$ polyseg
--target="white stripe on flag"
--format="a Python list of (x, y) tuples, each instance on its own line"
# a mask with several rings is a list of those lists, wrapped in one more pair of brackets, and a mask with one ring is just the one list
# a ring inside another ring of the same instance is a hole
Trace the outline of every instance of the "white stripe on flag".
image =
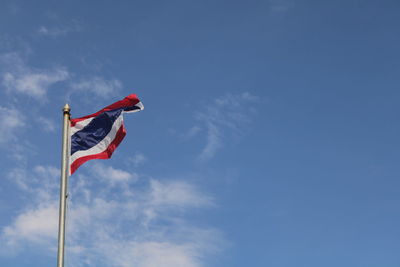
[(93, 155), (100, 153), (106, 150), (112, 141), (115, 139), (117, 132), (120, 128), (123, 122), (123, 118), (122, 113), (116, 120), (113, 125), (110, 131), (104, 139), (102, 140), (97, 144), (89, 149), (85, 150), (79, 150), (77, 151), (71, 156), (70, 161), (70, 165), (72, 165), (76, 159), (77, 159), (84, 156)]
[(71, 136), (77, 132), (81, 130), (91, 122), (95, 117), (93, 117), (77, 122), (73, 127), (72, 126), (70, 132)]

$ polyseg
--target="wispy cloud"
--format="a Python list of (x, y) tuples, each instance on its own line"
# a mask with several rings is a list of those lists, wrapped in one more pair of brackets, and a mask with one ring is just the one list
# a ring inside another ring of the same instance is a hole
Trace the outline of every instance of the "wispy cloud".
[(27, 210), (26, 212), (19, 214), (12, 225), (8, 226), (3, 229), (3, 241), (5, 240), (7, 248), (18, 249), (22, 243), (27, 242), (49, 246), (54, 240), (54, 236), (57, 232), (58, 223), (57, 219), (54, 215), (58, 213), (58, 206), (54, 204), (50, 205), (41, 206), (31, 210)]
[(56, 190), (58, 186), (58, 177), (60, 173), (59, 169), (51, 166), (47, 166), (37, 165), (32, 169), (28, 171), (27, 167), (22, 166), (16, 167), (12, 169), (8, 172), (7, 178), (11, 181), (15, 182), (19, 188), (27, 193), (34, 194), (35, 196), (35, 200), (40, 201), (44, 199), (48, 201), (51, 197), (51, 191)]
[(69, 73), (64, 67), (56, 67), (49, 69), (36, 69), (28, 66), (20, 56), (16, 53), (8, 53), (0, 56), (0, 61), (3, 66), (1, 72), (1, 82), (5, 89), (10, 93), (19, 93), (41, 100), (45, 99), (48, 89), (54, 84), (65, 80), (69, 78)]
[(55, 132), (56, 130), (56, 123), (53, 121), (49, 119), (42, 116), (39, 116), (35, 118), (37, 122), (41, 125), (40, 129), (46, 132)]
[(119, 92), (122, 88), (122, 82), (117, 79), (109, 79), (99, 76), (81, 77), (78, 75), (70, 72), (64, 67), (54, 67), (46, 69), (40, 69), (29, 66), (23, 58), (17, 53), (7, 53), (0, 55), (0, 82), (3, 88), (10, 94), (14, 93), (31, 97), (42, 102), (46, 101), (47, 94), (50, 88), (56, 84), (62, 82), (67, 82), (70, 88), (67, 92), (67, 96), (79, 92), (80, 96), (84, 95), (92, 97), (107, 98)]
[(269, 0), (270, 6), (271, 11), (276, 12), (285, 12), (294, 7), (294, 2), (290, 0)]
[(93, 76), (88, 78), (82, 79), (78, 82), (73, 82), (71, 85), (73, 92), (78, 91), (81, 93), (88, 93), (104, 98), (111, 96), (120, 91), (122, 87), (122, 83), (116, 79), (112, 79), (108, 80), (102, 77), (97, 76)]
[(143, 164), (148, 160), (146, 156), (143, 153), (137, 152), (132, 157), (128, 158), (128, 164), (132, 164), (135, 167), (137, 167)]
[(152, 207), (153, 206), (159, 207), (166, 206), (179, 207), (194, 206), (200, 206), (198, 207), (210, 205), (213, 203), (212, 199), (198, 192), (194, 186), (188, 183), (181, 181), (173, 181), (163, 182), (156, 180), (150, 180), (151, 195), (150, 193)]
[(92, 168), (94, 174), (108, 183), (112, 186), (114, 186), (118, 184), (126, 184), (130, 182), (134, 182), (138, 179), (138, 175), (136, 173), (132, 173), (111, 167), (112, 166), (106, 166), (100, 163), (95, 163)]
[(182, 134), (183, 139), (190, 139), (194, 137), (199, 133), (201, 132), (202, 128), (197, 125), (192, 126), (188, 131), (187, 131)]
[(24, 114), (18, 109), (14, 106), (6, 107), (0, 105), (0, 149), (4, 151), (1, 152), (8, 158), (12, 159), (15, 164), (19, 166), (25, 164), (28, 156), (33, 154), (35, 149), (33, 144), (28, 141), (24, 136), (29, 126), (29, 122)]
[(9, 143), (10, 140), (15, 140), (17, 131), (18, 131), (23, 127), (26, 125), (25, 118), (22, 114), (21, 112), (14, 108), (9, 108), (0, 106), (0, 145), (4, 144)]
[(39, 245), (47, 249), (54, 249), (54, 238), (57, 232), (58, 222), (56, 214), (58, 213), (58, 206), (55, 197), (58, 190), (58, 177), (60, 172), (57, 168), (50, 166), (43, 166), (39, 165), (28, 171), (25, 167), (17, 167), (9, 171), (7, 178), (18, 186), (31, 200), (27, 205), (26, 209), (17, 215), (13, 223), (3, 228), (0, 237), (0, 241), (2, 252), (7, 254), (10, 252), (17, 253), (30, 245)]
[(36, 32), (38, 35), (51, 37), (55, 37), (64, 36), (70, 33), (83, 31), (82, 30), (82, 28), (81, 24), (76, 21), (74, 21), (68, 25), (49, 26), (45, 26), (43, 25), (38, 28)]
[[(79, 266), (152, 267), (157, 266), (198, 267), (202, 266), (203, 258), (210, 253), (218, 252), (225, 242), (218, 230), (196, 226), (184, 215), (190, 210), (209, 206), (213, 204), (213, 199), (204, 194), (194, 185), (180, 180), (170, 181), (142, 178), (141, 183), (131, 177), (136, 176), (120, 169), (111, 168), (104, 165), (97, 165), (98, 173), (91, 172), (90, 176), (80, 174), (71, 179), (67, 229), (67, 260), (74, 266)], [(10, 224), (2, 229), (0, 246), (2, 251), (22, 251), (28, 247), (32, 246), (54, 254), (57, 234), (58, 201), (57, 186), (54, 185), (55, 177), (59, 172), (57, 168), (46, 166), (38, 166), (34, 168), (34, 179), (23, 178), (25, 171), (19, 172), (21, 183), (25, 184), (32, 201), (15, 218)], [(111, 180), (123, 180), (129, 184), (128, 188), (115, 188), (109, 191), (106, 176), (112, 176)], [(130, 190), (129, 196), (121, 194), (122, 190)]]
[(199, 156), (199, 160), (206, 160), (211, 159), (224, 144), (224, 140), (230, 137), (241, 136), (245, 131), (251, 121), (251, 118), (255, 111), (254, 105), (259, 102), (259, 98), (247, 92), (239, 94), (227, 94), (214, 100), (203, 110), (196, 113), (196, 120), (199, 122), (189, 130), (188, 136), (193, 137), (201, 131), (206, 131), (206, 143)]

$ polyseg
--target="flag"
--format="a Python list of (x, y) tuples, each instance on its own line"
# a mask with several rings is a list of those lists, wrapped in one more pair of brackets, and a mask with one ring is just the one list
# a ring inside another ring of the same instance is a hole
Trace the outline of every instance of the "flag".
[(80, 166), (88, 160), (97, 159), (108, 159), (121, 142), (126, 135), (126, 131), (123, 122), (123, 114), (126, 113), (139, 111), (144, 109), (143, 105), (134, 93), (123, 99), (102, 109), (96, 113), (79, 118), (71, 119), (70, 136), (70, 174), (73, 174), (77, 169)]

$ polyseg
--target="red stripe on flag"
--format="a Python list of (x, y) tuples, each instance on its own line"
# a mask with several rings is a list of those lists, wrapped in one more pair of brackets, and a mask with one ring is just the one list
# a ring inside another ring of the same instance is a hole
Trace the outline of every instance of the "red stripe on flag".
[(125, 107), (130, 107), (135, 105), (140, 102), (136, 94), (131, 94), (124, 98), (124, 99), (114, 103), (102, 109), (97, 112), (90, 115), (84, 116), (85, 117), (71, 119), (71, 127), (76, 126), (74, 125), (78, 122), (89, 118), (94, 117), (106, 111), (112, 110)]
[(106, 150), (97, 154), (90, 155), (78, 158), (70, 165), (71, 175), (84, 163), (90, 160), (95, 159), (110, 159), (115, 149), (117, 148), (124, 138), (126, 134), (126, 130), (124, 126), (124, 124), (122, 124), (120, 128), (118, 130), (114, 139), (107, 148)]

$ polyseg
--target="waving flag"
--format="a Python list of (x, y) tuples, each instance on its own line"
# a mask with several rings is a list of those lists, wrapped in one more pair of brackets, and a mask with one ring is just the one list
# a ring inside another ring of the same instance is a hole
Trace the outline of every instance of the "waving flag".
[(70, 150), (70, 173), (73, 174), (77, 169), (81, 165), (87, 161), (93, 159), (108, 159), (121, 142), (126, 135), (126, 131), (123, 122), (123, 114), (126, 113), (139, 111), (144, 109), (143, 105), (134, 93), (121, 100), (108, 106), (93, 114), (79, 118), (71, 119), (70, 139), (71, 143)]

